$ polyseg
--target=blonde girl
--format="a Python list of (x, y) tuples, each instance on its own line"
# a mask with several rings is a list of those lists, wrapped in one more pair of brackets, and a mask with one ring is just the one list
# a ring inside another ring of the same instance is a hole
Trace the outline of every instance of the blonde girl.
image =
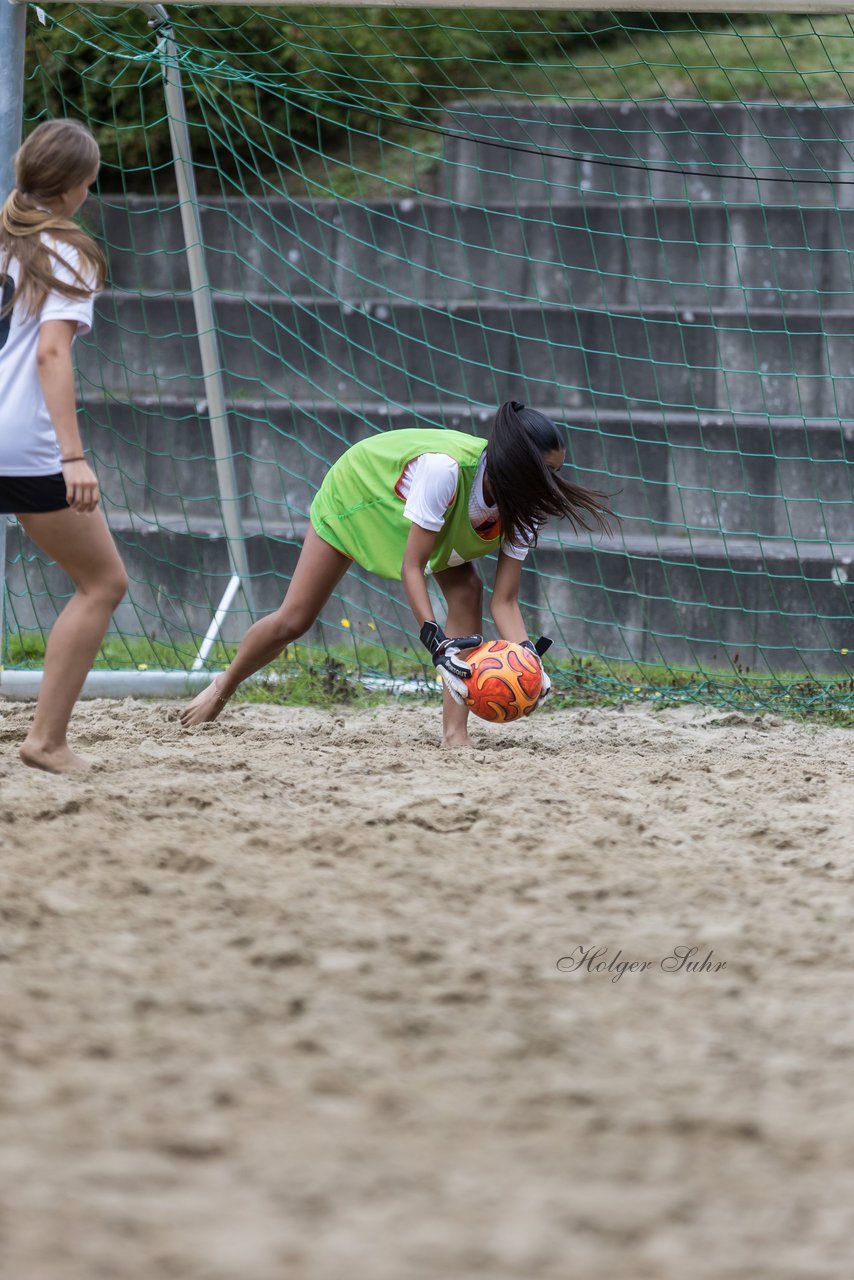
[(16, 185), (0, 210), (0, 513), (14, 514), (33, 542), (66, 571), (76, 590), (52, 628), (45, 654), (43, 677), (34, 719), (19, 754), (26, 765), (58, 773), (86, 769), (90, 763), (69, 748), (66, 737), (71, 712), (116, 608), (127, 588), (127, 576), (99, 506), (98, 480), (85, 458), (77, 420), (72, 348), (75, 337), (91, 329), (95, 294), (104, 284), (105, 264), (101, 250), (73, 220), (98, 174), (100, 159), (97, 143), (85, 127), (71, 120), (52, 120), (37, 126), (16, 154)]

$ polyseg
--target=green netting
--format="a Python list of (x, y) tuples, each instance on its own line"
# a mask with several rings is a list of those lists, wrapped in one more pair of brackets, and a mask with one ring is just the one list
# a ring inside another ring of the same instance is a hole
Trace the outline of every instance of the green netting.
[[(516, 397), (568, 424), (569, 460), (580, 482), (612, 492), (621, 520), (611, 539), (550, 527), (524, 573), (523, 599), (532, 630), (554, 635), (562, 687), (621, 695), (705, 698), (762, 705), (852, 708), (853, 442), (854, 26), (848, 17), (618, 17), (612, 14), (212, 8), (170, 10), (189, 121), (245, 539), (258, 608), (276, 607), (295, 563), (312, 496), (330, 463), (353, 441), (385, 429), (425, 424), (484, 433), (497, 403)], [(86, 217), (109, 249), (110, 279), (93, 334), (78, 350), (84, 425), (103, 483), (106, 509), (133, 581), (102, 661), (112, 666), (189, 667), (230, 576), (162, 86), (164, 47), (142, 11), (50, 7), (44, 23), (30, 19), (26, 116), (78, 115), (97, 133), (106, 163)], [(409, 612), (397, 587), (353, 570), (301, 652), (327, 651), (367, 674), (424, 675)], [(60, 575), (11, 535), (5, 663), (38, 662), (42, 638), (66, 589)], [(239, 596), (221, 633), (227, 648), (250, 620)]]

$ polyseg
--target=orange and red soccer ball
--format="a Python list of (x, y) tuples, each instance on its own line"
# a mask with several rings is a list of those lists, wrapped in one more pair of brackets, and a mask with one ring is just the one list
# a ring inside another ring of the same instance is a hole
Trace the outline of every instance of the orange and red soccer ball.
[(501, 640), (486, 642), (465, 654), (465, 661), (472, 667), (472, 675), (466, 682), (469, 691), (465, 701), (472, 713), (484, 720), (501, 723), (517, 719), (530, 713), (536, 706), (541, 692), (542, 681), (540, 664), (535, 654), (518, 644)]

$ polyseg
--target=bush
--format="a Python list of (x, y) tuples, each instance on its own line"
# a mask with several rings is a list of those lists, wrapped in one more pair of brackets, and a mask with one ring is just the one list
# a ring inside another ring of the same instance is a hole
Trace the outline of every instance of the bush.
[[(427, 10), (347, 9), (259, 9), (206, 7), (170, 10), (181, 61), (196, 164), (245, 186), (247, 174), (268, 171), (272, 163), (289, 163), (300, 148), (322, 152), (340, 140), (343, 127), (368, 136), (387, 133), (417, 110), (432, 119), (451, 90), (488, 88), (490, 67), (539, 59), (560, 61), (572, 45), (594, 33), (598, 44), (620, 34), (620, 25), (608, 14), (444, 11), (437, 17)], [(51, 8), (46, 28), (31, 18), (25, 109), (29, 120), (66, 113), (86, 120), (100, 142), (105, 167), (101, 187), (121, 186), (130, 190), (172, 185), (170, 148), (155, 35), (141, 11), (69, 8)]]

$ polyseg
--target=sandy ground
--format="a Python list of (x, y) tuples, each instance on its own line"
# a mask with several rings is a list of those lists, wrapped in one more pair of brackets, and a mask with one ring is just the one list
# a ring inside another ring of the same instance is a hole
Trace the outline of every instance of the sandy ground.
[[(520, 725), (479, 728), (482, 749), (442, 753), (436, 709), (385, 707), (352, 715), (238, 705), (216, 725), (183, 734), (173, 706), (96, 702), (79, 710), (76, 739), (105, 765), (85, 782), (37, 775), (16, 763), (29, 708), (0, 703), (0, 1271), (5, 1280), (615, 1280), (812, 1280), (850, 1276), (854, 1189), (852, 873), (854, 869), (852, 734), (705, 709), (546, 712)], [(677, 947), (696, 947), (700, 971), (661, 968)], [(600, 960), (646, 962), (647, 969), (595, 971)]]

